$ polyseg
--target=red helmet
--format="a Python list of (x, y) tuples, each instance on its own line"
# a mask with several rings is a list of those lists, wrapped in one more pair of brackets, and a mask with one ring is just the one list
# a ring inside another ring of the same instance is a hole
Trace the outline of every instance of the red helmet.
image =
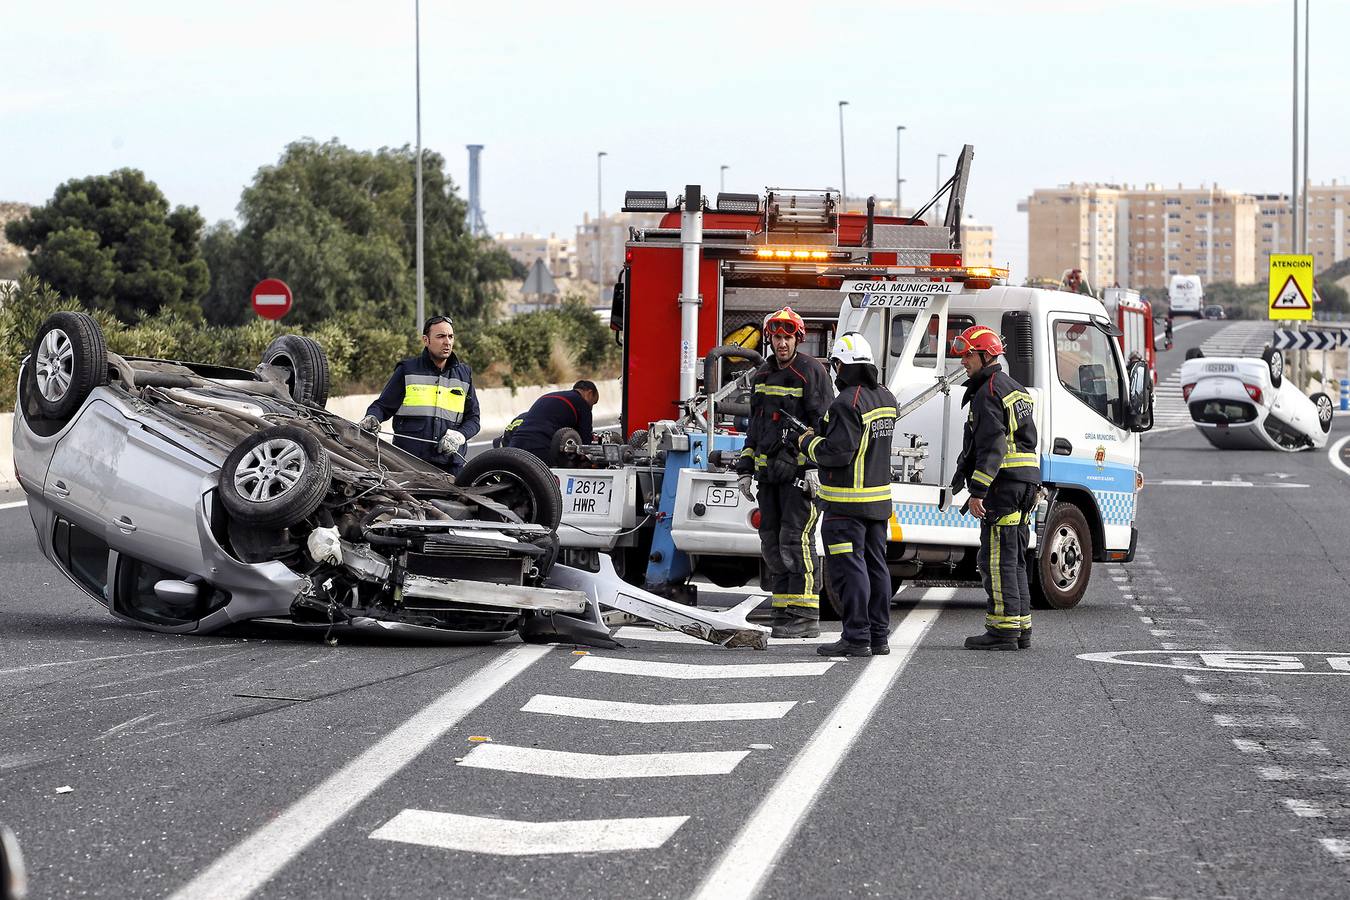
[(806, 330), (804, 322), (800, 315), (789, 306), (772, 313), (765, 321), (763, 331), (766, 335), (783, 334), (796, 335), (799, 340), (806, 338)]
[(975, 325), (967, 328), (953, 340), (951, 351), (954, 356), (963, 357), (972, 352), (981, 352), (996, 356), (1004, 353), (1004, 347), (1000, 338), (994, 331), (984, 326)]

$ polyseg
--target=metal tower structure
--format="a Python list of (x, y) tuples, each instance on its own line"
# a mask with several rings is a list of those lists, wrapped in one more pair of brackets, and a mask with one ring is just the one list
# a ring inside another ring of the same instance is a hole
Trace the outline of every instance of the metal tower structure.
[(488, 232), (481, 206), (480, 181), (480, 166), (479, 161), (484, 145), (471, 144), (466, 146), (469, 152), (468, 207), (466, 225), (471, 235), (478, 236), (487, 236)]

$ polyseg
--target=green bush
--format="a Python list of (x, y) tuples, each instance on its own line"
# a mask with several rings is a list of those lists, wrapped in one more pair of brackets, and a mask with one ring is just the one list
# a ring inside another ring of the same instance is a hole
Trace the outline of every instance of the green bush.
[[(258, 318), (236, 327), (210, 326), (177, 312), (165, 311), (129, 325), (119, 322), (110, 311), (96, 310), (91, 312), (102, 328), (111, 351), (126, 356), (141, 356), (217, 364), (252, 370), (266, 347), (280, 333), (303, 333), (319, 341), (328, 355), (334, 395), (381, 390), (398, 360), (421, 353), (421, 338), (409, 329), (398, 328), (367, 313), (346, 313), (304, 332)], [(491, 325), (462, 327), (457, 333), (457, 353), (474, 369), (476, 385), (518, 387), (580, 377), (598, 379), (613, 376), (621, 356), (609, 330), (582, 300), (569, 297), (558, 309), (528, 314)], [(0, 412), (13, 409), (18, 368), (42, 322), (55, 311), (84, 308), (78, 300), (65, 298), (33, 276), (24, 276), (15, 287), (0, 290)]]

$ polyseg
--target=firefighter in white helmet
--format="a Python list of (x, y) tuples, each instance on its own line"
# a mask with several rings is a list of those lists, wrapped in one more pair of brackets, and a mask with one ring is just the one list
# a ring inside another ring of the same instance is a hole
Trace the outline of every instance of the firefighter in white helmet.
[(878, 380), (878, 369), (869, 343), (861, 333), (851, 332), (839, 336), (830, 351), (830, 360), (839, 393), (824, 416), (819, 436), (810, 431), (796, 438), (808, 459), (818, 465), (820, 481), (818, 497), (823, 507), (822, 539), (826, 549), (829, 586), (841, 614), (843, 629), (842, 640), (816, 648), (821, 655), (866, 657), (889, 653), (889, 610), (892, 593), (886, 558), (888, 523), (892, 511), (890, 455), (897, 411), (896, 397)]

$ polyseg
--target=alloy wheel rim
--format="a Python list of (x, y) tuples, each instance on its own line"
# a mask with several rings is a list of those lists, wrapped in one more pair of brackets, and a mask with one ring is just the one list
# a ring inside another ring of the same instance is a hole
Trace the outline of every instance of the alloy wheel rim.
[(56, 402), (65, 397), (73, 381), (74, 369), (74, 350), (68, 335), (61, 329), (52, 329), (43, 338), (37, 351), (35, 363), (35, 374), (39, 391), (48, 402)]
[(1318, 399), (1319, 420), (1324, 423), (1329, 422), (1333, 417), (1334, 410), (1330, 398), (1326, 397), (1322, 397)]
[(295, 441), (282, 438), (275, 438), (264, 442), (251, 449), (245, 454), (235, 472), (234, 485), (239, 495), (251, 502), (266, 502), (283, 496), (298, 483), (308, 465), (303, 447)]

